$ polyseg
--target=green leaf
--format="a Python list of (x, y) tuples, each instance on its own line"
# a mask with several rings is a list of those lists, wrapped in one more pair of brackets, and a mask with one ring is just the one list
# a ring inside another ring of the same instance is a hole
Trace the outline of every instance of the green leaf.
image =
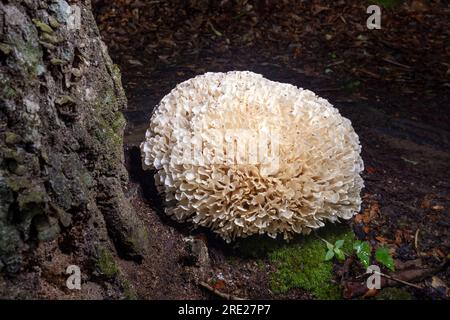
[(344, 242), (344, 240), (337, 240), (335, 243), (335, 247), (337, 248), (341, 248), (343, 246)]
[(361, 262), (364, 266), (366, 269), (370, 264), (370, 262), (371, 248), (368, 242), (363, 242), (358, 240), (354, 243), (353, 248), (355, 249), (357, 257), (358, 257)]
[(375, 255), (376, 260), (385, 266), (392, 271), (394, 271), (395, 270), (394, 261), (389, 252), (388, 248), (386, 247), (380, 247), (376, 250)]
[(354, 242), (353, 244), (353, 248), (357, 254), (361, 248), (363, 242), (359, 240), (358, 240)]
[(328, 242), (326, 243), (328, 250), (333, 250), (334, 248), (334, 246), (330, 243)]
[(345, 255), (343, 251), (338, 248), (335, 248), (334, 251), (335, 254), (339, 261), (340, 260), (342, 261), (345, 260)]
[(325, 261), (329, 261), (330, 260), (334, 257), (334, 253), (333, 250), (329, 250), (326, 254), (325, 257)]

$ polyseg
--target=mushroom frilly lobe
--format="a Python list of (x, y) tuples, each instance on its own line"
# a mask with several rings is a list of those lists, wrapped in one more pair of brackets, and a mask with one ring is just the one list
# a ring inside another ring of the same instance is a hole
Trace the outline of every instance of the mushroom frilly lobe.
[(311, 230), (324, 226), (325, 221), (335, 222), (341, 219), (349, 219), (360, 210), (361, 201), (360, 192), (364, 185), (360, 174), (363, 169), (359, 139), (349, 120), (343, 117), (329, 102), (310, 91), (288, 84), (271, 81), (258, 74), (246, 71), (235, 71), (224, 73), (207, 73), (190, 79), (179, 84), (161, 100), (153, 114), (141, 149), (144, 169), (155, 170), (155, 180), (158, 190), (165, 198), (165, 213), (179, 221), (190, 221), (195, 225), (210, 228), (228, 242), (236, 238), (265, 233), (273, 238), (280, 232), (286, 240), (299, 233), (308, 234)]

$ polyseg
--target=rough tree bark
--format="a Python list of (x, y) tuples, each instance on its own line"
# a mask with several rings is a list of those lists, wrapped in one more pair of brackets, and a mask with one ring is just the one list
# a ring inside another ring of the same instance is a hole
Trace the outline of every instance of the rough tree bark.
[[(7, 0), (0, 3), (0, 224), (0, 297), (55, 297), (75, 295), (88, 296), (87, 292), (75, 293), (64, 289), (66, 267), (72, 264), (80, 266), (84, 283), (91, 284), (91, 296), (104, 297), (107, 291), (122, 294), (125, 286), (123, 281), (111, 290), (111, 285), (104, 287), (104, 280), (116, 275), (117, 269), (114, 260), (116, 256), (137, 260), (141, 259), (145, 240), (145, 230), (131, 208), (123, 192), (128, 177), (123, 165), (123, 146), (122, 139), (125, 120), (120, 110), (127, 106), (118, 68), (112, 63), (105, 46), (101, 40), (92, 14), (90, 1), (40, 0)], [(76, 19), (79, 11), (81, 20)]]

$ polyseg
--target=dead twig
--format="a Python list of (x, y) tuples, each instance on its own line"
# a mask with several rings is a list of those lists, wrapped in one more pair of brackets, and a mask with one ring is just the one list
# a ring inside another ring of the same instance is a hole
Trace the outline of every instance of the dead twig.
[(326, 66), (326, 67), (330, 67), (339, 65), (344, 63), (346, 61), (342, 60), (341, 60), (334, 62), (327, 65)]
[(365, 74), (371, 77), (380, 80), (378, 79), (382, 79), (382, 77), (381, 76), (370, 71), (363, 68), (355, 69), (358, 71), (360, 71), (360, 72)]
[[(448, 263), (446, 261), (439, 266), (435, 268), (406, 270), (397, 272), (395, 276), (391, 276), (383, 273), (374, 272), (382, 276), (381, 283), (381, 289), (388, 287), (398, 286), (400, 284), (406, 285), (412, 287), (416, 289), (422, 290), (424, 288), (409, 281), (414, 281), (416, 282), (421, 281), (430, 276), (443, 269)], [(368, 290), (366, 282), (361, 282), (351, 281), (345, 283), (344, 296), (347, 298), (353, 298), (359, 296), (363, 296)]]
[(206, 283), (202, 281), (198, 283), (200, 284), (199, 285), (205, 289), (226, 300), (247, 300), (244, 298), (242, 298), (234, 295), (221, 292), (216, 289), (215, 289)]
[(418, 238), (420, 229), (418, 228), (415, 233), (414, 243), (415, 247), (415, 249), (418, 255), (420, 256), (420, 251), (418, 245)]
[(383, 58), (382, 60), (393, 65), (401, 67), (407, 69), (411, 69), (411, 67), (407, 65), (402, 64), (393, 60), (387, 58)]
[(417, 254), (420, 259), (425, 256), (426, 256), (426, 254), (420, 251), (419, 246), (419, 235), (420, 229), (418, 228), (415, 233), (414, 242), (415, 249)]
[(375, 274), (379, 274), (379, 275), (384, 277), (390, 280), (392, 280), (399, 283), (415, 288), (420, 290), (422, 287), (418, 285), (405, 281), (389, 275), (385, 274), (381, 272), (374, 271)]
[[(422, 289), (422, 287), (395, 277), (391, 276), (381, 272), (373, 271), (374, 274), (378, 274), (383, 277), (385, 277), (385, 278), (402, 284), (413, 287), (417, 289)], [(361, 278), (367, 275), (368, 274), (363, 274), (361, 275), (356, 277), (356, 279)]]

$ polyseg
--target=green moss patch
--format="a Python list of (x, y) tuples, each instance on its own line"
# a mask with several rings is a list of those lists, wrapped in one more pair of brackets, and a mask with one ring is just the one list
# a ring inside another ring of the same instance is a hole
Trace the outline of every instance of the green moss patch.
[[(340, 286), (333, 282), (333, 261), (324, 261), (327, 248), (324, 242), (313, 234), (306, 236), (299, 236), (289, 243), (279, 240), (274, 240), (267, 237), (254, 237), (244, 240), (240, 244), (240, 252), (248, 257), (259, 258), (266, 256), (271, 263), (278, 269), (271, 276), (271, 290), (275, 293), (285, 293), (292, 289), (297, 288), (308, 291), (317, 299), (340, 299), (342, 290)], [(317, 232), (318, 236), (332, 243), (340, 239), (345, 240), (343, 250), (351, 253), (353, 244), (355, 240), (354, 234), (348, 226), (342, 225), (329, 225)]]
[(103, 278), (119, 288), (123, 295), (122, 298), (128, 300), (135, 300), (139, 298), (133, 286), (127, 278), (125, 273), (124, 273), (116, 262), (114, 257), (111, 251), (104, 247), (98, 247), (98, 256), (95, 262), (95, 264), (97, 271)]
[(96, 262), (96, 266), (100, 273), (107, 278), (112, 279), (117, 277), (120, 273), (119, 267), (117, 265), (111, 252), (108, 250), (104, 248), (100, 248), (98, 254), (98, 258)]
[(138, 298), (138, 296), (135, 290), (131, 284), (125, 277), (121, 277), (120, 282), (121, 282), (122, 290), (124, 294), (124, 298), (127, 300), (137, 300)]

